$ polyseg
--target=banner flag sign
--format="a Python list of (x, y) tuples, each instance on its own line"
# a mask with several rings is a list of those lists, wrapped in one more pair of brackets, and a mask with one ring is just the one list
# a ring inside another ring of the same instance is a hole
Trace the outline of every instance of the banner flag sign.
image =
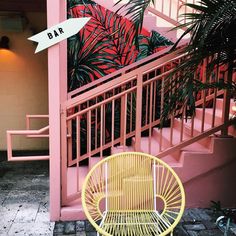
[(68, 38), (74, 35), (80, 31), (86, 24), (90, 19), (89, 17), (86, 17), (82, 18), (71, 18), (50, 28), (39, 33), (27, 39), (33, 41), (34, 41), (38, 43), (35, 53), (37, 53), (49, 47), (58, 43), (63, 40)]

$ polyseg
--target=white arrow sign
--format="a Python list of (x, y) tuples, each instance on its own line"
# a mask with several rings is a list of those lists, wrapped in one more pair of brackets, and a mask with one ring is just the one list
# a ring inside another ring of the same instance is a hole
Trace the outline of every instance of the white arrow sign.
[(79, 32), (86, 24), (90, 19), (89, 17), (86, 17), (82, 18), (72, 18), (67, 20), (48, 29), (44, 31), (29, 38), (27, 39), (33, 41), (34, 41), (38, 43), (35, 53), (37, 53), (53, 45), (58, 43), (63, 40), (68, 38)]

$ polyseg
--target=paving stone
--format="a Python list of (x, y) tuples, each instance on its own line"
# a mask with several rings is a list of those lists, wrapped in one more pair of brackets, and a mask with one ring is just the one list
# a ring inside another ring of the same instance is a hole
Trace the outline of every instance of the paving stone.
[(76, 232), (81, 232), (85, 230), (85, 222), (83, 221), (76, 221)]
[(86, 236), (86, 235), (85, 231), (80, 232), (76, 233), (76, 236)]
[(185, 222), (189, 222), (193, 223), (197, 221), (196, 220), (194, 216), (191, 212), (190, 209), (186, 209), (184, 212), (183, 217), (182, 217)]
[(217, 227), (215, 223), (216, 222), (208, 221), (203, 221), (201, 222), (205, 225), (206, 229), (216, 229)]
[(189, 230), (192, 231), (197, 231), (204, 230), (207, 228), (201, 223), (197, 223), (193, 224), (185, 224), (184, 227), (188, 232)]
[(24, 203), (23, 202), (22, 207), (20, 207), (14, 221), (15, 222), (19, 223), (34, 222), (36, 218), (36, 216), (38, 212), (39, 207), (39, 203)]
[(36, 216), (35, 222), (49, 222), (50, 220), (50, 216), (48, 208), (42, 203), (41, 202)]
[(13, 223), (8, 233), (9, 236), (21, 236), (25, 235), (30, 236), (52, 236), (53, 234), (54, 223), (52, 222), (43, 222), (39, 223)]
[(5, 235), (3, 234), (7, 235), (7, 232), (10, 230), (11, 226), (13, 223), (19, 208), (13, 207), (9, 207), (9, 208), (1, 206), (0, 209), (0, 234)]
[(62, 235), (64, 232), (65, 225), (64, 222), (56, 222), (53, 232), (53, 235), (56, 235), (54, 236), (58, 235)]
[(177, 226), (174, 230), (174, 235), (177, 236), (188, 236), (188, 234), (186, 230), (181, 226), (183, 225), (177, 225)]
[(5, 183), (7, 182), (3, 182), (1, 183), (0, 184), (0, 190), (12, 190), (14, 185), (16, 184), (11, 182)]
[(195, 214), (199, 216), (199, 220), (210, 221), (212, 220), (212, 217), (209, 215), (208, 215), (206, 210), (205, 209), (197, 208), (195, 209), (194, 210)]
[(202, 213), (199, 209), (195, 208), (193, 209), (188, 209), (189, 216), (190, 214), (194, 220), (197, 221), (201, 221), (202, 220), (201, 215)]
[(88, 220), (86, 220), (85, 223), (85, 231), (88, 232), (92, 232), (96, 230), (94, 228)]
[(97, 233), (95, 232), (86, 232), (86, 236), (97, 236)]
[(74, 221), (72, 222), (66, 222), (65, 224), (65, 228), (64, 233), (67, 234), (75, 234), (76, 232), (75, 222)]
[(199, 232), (199, 236), (223, 236), (223, 234), (220, 230), (216, 229), (212, 230), (204, 230)]
[(7, 190), (0, 190), (0, 205), (3, 203), (9, 193), (9, 191)]
[(188, 235), (191, 236), (198, 236), (198, 232), (196, 231), (187, 231)]
[(41, 201), (48, 193), (39, 191), (27, 191), (11, 190), (8, 195), (3, 204), (9, 204), (26, 203), (30, 203), (37, 202), (37, 203)]

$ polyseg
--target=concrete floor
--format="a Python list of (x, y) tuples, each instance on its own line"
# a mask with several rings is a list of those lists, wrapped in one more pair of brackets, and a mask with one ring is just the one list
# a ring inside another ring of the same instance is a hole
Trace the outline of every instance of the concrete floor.
[[(58, 222), (49, 222), (49, 169), (47, 161), (27, 162), (7, 162), (5, 154), (0, 152), (0, 236), (26, 236), (30, 235), (35, 236), (42, 235), (47, 236), (51, 235), (58, 236), (66, 235), (95, 236), (96, 233), (88, 221)], [(176, 228), (174, 236), (223, 236), (223, 234), (216, 226), (214, 222), (214, 217), (211, 210), (207, 209), (187, 209), (180, 223)], [(235, 233), (231, 232), (226, 236), (236, 235), (236, 227), (235, 229)]]
[(44, 161), (32, 162), (9, 162), (5, 161), (5, 154), (0, 152), (0, 227), (0, 235), (3, 236), (8, 235), (13, 236), (30, 235), (34, 236), (41, 235), (53, 235), (53, 231), (55, 223), (49, 221), (49, 179), (48, 162)]

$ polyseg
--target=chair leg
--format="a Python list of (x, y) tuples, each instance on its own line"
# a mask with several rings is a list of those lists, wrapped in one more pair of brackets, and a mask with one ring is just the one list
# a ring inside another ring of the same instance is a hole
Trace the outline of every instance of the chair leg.
[(170, 236), (173, 236), (173, 231), (171, 231)]

